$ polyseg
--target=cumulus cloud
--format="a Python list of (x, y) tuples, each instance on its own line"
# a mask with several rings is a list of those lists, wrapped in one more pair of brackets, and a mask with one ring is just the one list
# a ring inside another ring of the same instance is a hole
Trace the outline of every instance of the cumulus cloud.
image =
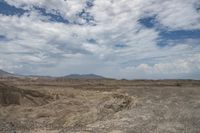
[[(186, 77), (187, 79), (188, 74), (192, 75), (200, 72), (199, 65), (200, 40), (196, 38), (190, 38), (186, 36), (182, 38), (178, 41), (173, 39), (169, 41), (170, 36), (161, 36), (161, 32), (179, 31), (184, 30), (184, 32), (195, 30), (200, 34), (200, 15), (197, 9), (198, 0), (168, 0), (164, 1), (160, 0), (120, 0), (108, 0), (104, 1), (100, 0), (20, 0), (3, 0), (9, 5), (26, 11), (21, 16), (13, 15), (7, 15), (0, 13), (0, 45), (0, 68), (6, 70), (24, 74), (61, 75), (73, 73), (95, 73), (110, 77), (121, 78), (142, 78), (151, 77), (162, 78), (173, 77), (175, 73)], [(149, 17), (154, 17), (154, 21), (155, 27), (146, 27), (144, 21), (144, 25), (138, 20)], [(160, 38), (168, 44), (162, 47), (158, 45)], [(6, 39), (1, 39), (3, 37)]]

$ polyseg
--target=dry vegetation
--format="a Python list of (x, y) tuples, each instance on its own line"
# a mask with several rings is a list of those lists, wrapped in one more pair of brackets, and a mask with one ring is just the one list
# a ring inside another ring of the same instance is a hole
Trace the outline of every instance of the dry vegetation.
[(81, 133), (163, 133), (200, 133), (200, 81), (184, 80), (174, 80), (152, 81), (137, 80), (135, 81), (103, 79), (101, 80), (89, 80), (39, 79), (28, 79), (2, 78), (0, 84), (0, 132), (3, 133)]

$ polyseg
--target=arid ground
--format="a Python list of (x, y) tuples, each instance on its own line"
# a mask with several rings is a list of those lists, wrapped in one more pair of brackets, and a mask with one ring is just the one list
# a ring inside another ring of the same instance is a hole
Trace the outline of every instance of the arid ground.
[(157, 81), (149, 80), (134, 80), (136, 81), (103, 79), (95, 80), (82, 80), (48, 79), (26, 78), (0, 78), (0, 133), (200, 133), (200, 81), (186, 80), (161, 80)]

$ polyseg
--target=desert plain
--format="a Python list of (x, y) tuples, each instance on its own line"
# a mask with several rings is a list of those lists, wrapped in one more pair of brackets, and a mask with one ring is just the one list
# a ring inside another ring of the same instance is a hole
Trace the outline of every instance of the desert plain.
[(103, 79), (68, 79), (28, 78), (0, 78), (0, 133), (200, 133), (200, 81), (196, 80), (125, 80)]

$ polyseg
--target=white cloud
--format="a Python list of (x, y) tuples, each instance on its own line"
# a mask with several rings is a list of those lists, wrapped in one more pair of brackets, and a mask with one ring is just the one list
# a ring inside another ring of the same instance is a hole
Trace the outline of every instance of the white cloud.
[(6, 0), (8, 3), (17, 7), (22, 8), (28, 10), (32, 9), (33, 7), (34, 6), (42, 8), (45, 8), (47, 12), (51, 13), (55, 13), (60, 15), (65, 18), (71, 20), (69, 21), (73, 21), (77, 19), (77, 18), (76, 14), (84, 8), (86, 0), (66, 0), (68, 1), (60, 0), (17, 0), (19, 1), (13, 0)]
[[(9, 62), (4, 65), (0, 65), (2, 69), (11, 70), (11, 68), (7, 69), (7, 67), (13, 66), (12, 71), (19, 72), (23, 72), (27, 74), (40, 74), (62, 75), (63, 73), (96, 73), (112, 77), (128, 78), (140, 77), (144, 78), (155, 74), (162, 77), (166, 73), (171, 72), (170, 76), (176, 73), (195, 73), (200, 71), (199, 55), (196, 54), (200, 51), (200, 46), (194, 46), (192, 42), (199, 40), (187, 41), (187, 39), (184, 43), (174, 42), (170, 45), (162, 48), (157, 46), (157, 40), (159, 36), (159, 31), (155, 29), (148, 29), (141, 25), (138, 20), (146, 16), (156, 15), (156, 19), (162, 26), (171, 30), (185, 30), (200, 29), (200, 15), (195, 11), (194, 6), (199, 0), (168, 0), (164, 1), (160, 0), (149, 0), (145, 1), (139, 0), (108, 0), (104, 1), (100, 0), (95, 0), (92, 8), (87, 9), (95, 19), (96, 26), (58, 23), (49, 21), (47, 16), (43, 16), (37, 11), (32, 9), (32, 6), (39, 6), (46, 9), (50, 13), (59, 14), (70, 21), (76, 21), (78, 18), (77, 13), (81, 12), (85, 7), (86, 0), (70, 0), (66, 1), (62, 0), (6, 0), (8, 3), (17, 7), (32, 10), (20, 17), (0, 15), (0, 35), (6, 36), (8, 41), (0, 41), (0, 56), (2, 61)], [(126, 47), (117, 48), (116, 45), (119, 43), (125, 44)], [(89, 42), (90, 38), (96, 42)], [(33, 69), (28, 66), (35, 66)], [(13, 67), (20, 65), (22, 67)], [(172, 62), (170, 60), (178, 60)]]
[(198, 0), (164, 0), (166, 1), (160, 0), (149, 0), (144, 2), (145, 1), (140, 2), (141, 7), (142, 5), (142, 11), (143, 9), (144, 16), (151, 16), (155, 15), (157, 19), (158, 22), (165, 27), (166, 27), (172, 30), (180, 30), (182, 29), (187, 30), (200, 29), (200, 25), (199, 20), (200, 20), (200, 16), (195, 7), (199, 2)]

